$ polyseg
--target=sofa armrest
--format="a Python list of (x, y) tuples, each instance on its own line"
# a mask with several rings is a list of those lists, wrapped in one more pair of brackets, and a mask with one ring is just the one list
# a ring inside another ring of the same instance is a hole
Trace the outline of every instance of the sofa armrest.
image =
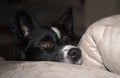
[(116, 73), (120, 75), (120, 59), (119, 61), (120, 57), (120, 15), (116, 15), (108, 17), (107, 17), (100, 20), (92, 24), (87, 30), (83, 36), (78, 46), (81, 48), (82, 52), (83, 64), (81, 65), (85, 66), (89, 66), (98, 68), (103, 69), (107, 68), (110, 71), (114, 73)]

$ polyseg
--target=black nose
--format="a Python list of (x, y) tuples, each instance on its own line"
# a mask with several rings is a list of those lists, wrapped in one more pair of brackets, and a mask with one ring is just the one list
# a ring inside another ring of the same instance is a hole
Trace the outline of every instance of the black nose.
[(80, 49), (78, 48), (74, 48), (70, 49), (68, 53), (68, 57), (73, 61), (75, 62), (79, 60), (81, 56), (81, 54), (82, 54)]

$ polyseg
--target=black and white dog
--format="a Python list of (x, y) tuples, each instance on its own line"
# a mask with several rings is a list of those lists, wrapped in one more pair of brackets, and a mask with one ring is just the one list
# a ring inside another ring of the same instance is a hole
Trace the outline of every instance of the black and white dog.
[(73, 32), (73, 24), (72, 9), (70, 8), (56, 21), (55, 21), (49, 26), (44, 26), (39, 24), (35, 19), (31, 17), (26, 13), (24, 9), (20, 8), (17, 11), (15, 18), (15, 24), (12, 29), (13, 33), (14, 40), (13, 42), (11, 51), (12, 51), (17, 54), (13, 54), (13, 55), (9, 57), (13, 59), (10, 60), (18, 60), (35, 61), (49, 61), (62, 62), (74, 64), (80, 64), (81, 62), (81, 50), (75, 46), (73, 46), (74, 42), (75, 42), (76, 38)]

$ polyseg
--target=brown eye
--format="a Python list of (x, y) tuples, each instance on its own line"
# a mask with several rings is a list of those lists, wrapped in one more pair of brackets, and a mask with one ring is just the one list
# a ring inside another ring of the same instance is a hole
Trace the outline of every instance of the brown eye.
[(52, 49), (53, 47), (53, 46), (52, 42), (46, 41), (41, 43), (41, 48), (46, 49)]

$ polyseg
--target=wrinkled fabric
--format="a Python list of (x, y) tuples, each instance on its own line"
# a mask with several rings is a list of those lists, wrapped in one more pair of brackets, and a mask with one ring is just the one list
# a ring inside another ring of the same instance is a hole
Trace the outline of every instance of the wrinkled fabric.
[(78, 46), (82, 51), (83, 64), (81, 65), (86, 66), (90, 66), (101, 69), (106, 69), (106, 68), (110, 71), (115, 73), (120, 74), (120, 15), (113, 15), (115, 16), (108, 17), (100, 20), (91, 25), (84, 34), (78, 45)]
[(84, 67), (78, 65), (70, 64), (63, 63), (53, 62), (46, 62), (48, 61), (42, 62), (19, 62), (21, 61), (17, 62), (11, 62), (3, 61), (1, 62), (0, 63), (0, 78), (120, 78), (120, 76), (117, 75), (106, 71), (96, 69), (92, 68)]

